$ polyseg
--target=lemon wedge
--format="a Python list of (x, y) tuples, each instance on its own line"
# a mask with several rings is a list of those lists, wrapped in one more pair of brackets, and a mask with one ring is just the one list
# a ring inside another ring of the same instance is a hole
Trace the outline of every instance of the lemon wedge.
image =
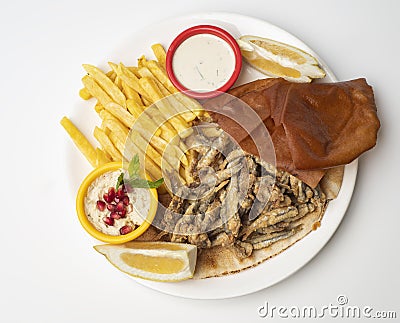
[(133, 276), (153, 281), (174, 282), (188, 279), (193, 277), (197, 258), (197, 247), (193, 245), (176, 243), (162, 242), (138, 242), (134, 241), (121, 245), (99, 245), (94, 247), (96, 251), (104, 255), (110, 263), (123, 272)]
[(274, 77), (281, 77), (289, 81), (296, 82), (311, 82), (312, 79), (325, 77), (325, 72), (319, 67), (318, 62), (313, 56), (307, 53), (302, 50), (287, 44), (261, 37), (247, 35), (239, 38), (237, 42), (241, 50), (242, 55), (249, 64), (264, 74)]

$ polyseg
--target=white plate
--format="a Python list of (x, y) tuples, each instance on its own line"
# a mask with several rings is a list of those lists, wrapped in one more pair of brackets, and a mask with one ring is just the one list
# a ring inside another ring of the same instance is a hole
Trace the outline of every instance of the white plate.
[[(160, 283), (134, 279), (139, 283), (158, 291), (177, 296), (201, 299), (219, 299), (245, 295), (268, 287), (286, 278), (302, 267), (320, 251), (332, 236), (341, 222), (350, 201), (355, 183), (357, 172), (357, 160), (345, 167), (343, 183), (338, 197), (330, 203), (326, 211), (320, 228), (305, 237), (282, 253), (253, 268), (248, 269), (239, 273), (222, 277), (199, 280), (192, 280), (176, 283)], [(305, 44), (289, 33), (267, 22), (242, 15), (227, 13), (204, 13), (190, 15), (173, 19), (156, 24), (134, 33), (115, 51), (109, 54), (105, 52), (104, 61), (98, 65), (108, 70), (106, 61), (122, 62), (136, 65), (136, 59), (143, 54), (152, 55), (150, 46), (155, 43), (160, 42), (167, 48), (172, 40), (182, 31), (189, 27), (200, 24), (212, 24), (223, 28), (236, 37), (247, 34), (261, 36), (287, 43), (307, 51), (317, 58), (327, 74), (324, 81), (333, 82), (338, 81), (325, 63)], [(78, 187), (80, 182), (90, 169), (87, 165), (82, 165), (82, 169), (76, 166), (82, 164), (78, 153), (70, 151), (70, 175), (73, 187)], [(97, 121), (92, 110), (88, 113), (87, 103), (80, 102), (76, 104), (77, 112), (76, 119), (84, 118), (85, 123), (77, 123), (89, 135)], [(236, 86), (265, 76), (245, 64)]]

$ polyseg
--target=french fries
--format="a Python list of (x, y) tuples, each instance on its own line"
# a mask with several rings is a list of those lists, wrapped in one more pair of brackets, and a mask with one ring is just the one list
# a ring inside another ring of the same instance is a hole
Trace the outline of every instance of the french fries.
[(93, 97), (92, 96), (85, 86), (84, 88), (80, 89), (79, 94), (80, 97), (85, 100), (88, 100)]
[(105, 107), (105, 109), (122, 122), (126, 127), (131, 128), (135, 121), (135, 118), (124, 108), (116, 103), (112, 102), (109, 102)]
[(144, 77), (139, 80), (139, 83), (142, 87), (153, 100), (155, 102), (157, 102), (156, 105), (161, 113), (166, 119), (171, 124), (178, 134), (186, 130), (186, 129), (190, 128), (188, 124), (182, 119), (178, 116), (174, 117), (176, 114), (170, 106), (168, 100), (163, 100), (163, 96), (161, 92), (156, 84), (150, 77)]
[(60, 122), (61, 124), (70, 136), (73, 141), (77, 147), (82, 153), (94, 168), (95, 166), (96, 168), (97, 162), (96, 152), (94, 148), (87, 139), (71, 121), (67, 117), (63, 117)]
[(88, 75), (86, 75), (82, 78), (82, 82), (90, 94), (91, 95), (97, 99), (102, 106), (104, 106), (108, 104), (109, 103), (113, 102), (111, 98), (109, 96), (97, 83), (93, 78)]
[(165, 70), (166, 70), (166, 53), (162, 45), (160, 44), (153, 44), (151, 47), (154, 54), (160, 66)]
[(98, 167), (103, 165), (111, 161), (111, 159), (102, 149), (98, 148), (96, 148), (96, 166)]
[(125, 106), (126, 102), (126, 99), (124, 95), (121, 91), (119, 87), (105, 74), (101, 70), (96, 67), (92, 65), (87, 64), (83, 64), (83, 67), (90, 77), (92, 77), (98, 84), (108, 95), (112, 100), (122, 106)]
[[(165, 63), (166, 59), (166, 52), (161, 44), (155, 44), (151, 47), (156, 60), (149, 59), (142, 55), (138, 60), (138, 66), (126, 66), (121, 63), (108, 62), (111, 71), (105, 72), (95, 66), (88, 64), (82, 64), (87, 74), (82, 78), (83, 87), (79, 92), (79, 96), (86, 101), (93, 97), (97, 100), (94, 108), (101, 120), (101, 125), (94, 128), (93, 135), (99, 144), (98, 148), (93, 147), (84, 135), (65, 117), (60, 121), (76, 145), (94, 168), (112, 161), (118, 161), (129, 162), (134, 155), (138, 153), (147, 173), (155, 180), (163, 176), (163, 169), (169, 173), (175, 172), (183, 183), (191, 181), (189, 169), (192, 158), (182, 139), (191, 134), (193, 121), (204, 114), (204, 110), (198, 102), (178, 91), (171, 82), (167, 76)], [(166, 192), (164, 185), (159, 188), (160, 192)]]
[(93, 131), (94, 136), (103, 148), (111, 157), (113, 161), (122, 161), (122, 155), (117, 149), (114, 145), (113, 143), (103, 130), (97, 127), (95, 127), (94, 132)]

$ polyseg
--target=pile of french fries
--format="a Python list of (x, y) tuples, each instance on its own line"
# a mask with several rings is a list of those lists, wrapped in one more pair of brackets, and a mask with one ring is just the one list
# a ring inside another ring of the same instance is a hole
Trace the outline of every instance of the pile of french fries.
[(93, 98), (97, 101), (94, 108), (102, 120), (101, 125), (95, 127), (93, 134), (100, 147), (93, 147), (88, 140), (67, 117), (62, 118), (61, 123), (76, 145), (94, 168), (111, 161), (129, 162), (133, 155), (139, 154), (146, 171), (154, 180), (163, 177), (162, 169), (169, 171), (174, 170), (181, 174), (180, 179), (185, 183), (185, 169), (188, 165), (188, 151), (181, 139), (190, 135), (193, 122), (197, 118), (201, 118), (205, 112), (201, 105), (195, 100), (178, 91), (169, 79), (165, 68), (166, 54), (162, 45), (156, 44), (151, 47), (157, 60), (148, 60), (144, 55), (138, 59), (138, 66), (126, 66), (121, 63), (109, 63), (111, 70), (106, 72), (92, 65), (84, 64), (83, 67), (87, 73), (82, 79), (83, 87), (79, 93), (82, 98), (86, 100)]

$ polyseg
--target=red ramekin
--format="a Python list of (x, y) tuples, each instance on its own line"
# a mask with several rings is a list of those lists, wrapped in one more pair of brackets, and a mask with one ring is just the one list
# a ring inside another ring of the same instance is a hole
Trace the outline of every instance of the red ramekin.
[[(169, 78), (176, 88), (185, 93), (185, 94), (194, 98), (203, 99), (211, 98), (217, 96), (223, 92), (226, 92), (235, 82), (240, 74), (242, 63), (242, 58), (239, 46), (233, 37), (233, 36), (223, 29), (212, 25), (197, 25), (183, 31), (175, 38), (168, 49), (166, 56), (166, 68)], [(235, 58), (235, 64), (234, 71), (229, 80), (221, 87), (215, 90), (206, 92), (198, 92), (188, 89), (179, 82), (174, 73), (172, 63), (175, 51), (183, 41), (197, 34), (210, 34), (218, 37), (225, 41), (233, 50)]]

